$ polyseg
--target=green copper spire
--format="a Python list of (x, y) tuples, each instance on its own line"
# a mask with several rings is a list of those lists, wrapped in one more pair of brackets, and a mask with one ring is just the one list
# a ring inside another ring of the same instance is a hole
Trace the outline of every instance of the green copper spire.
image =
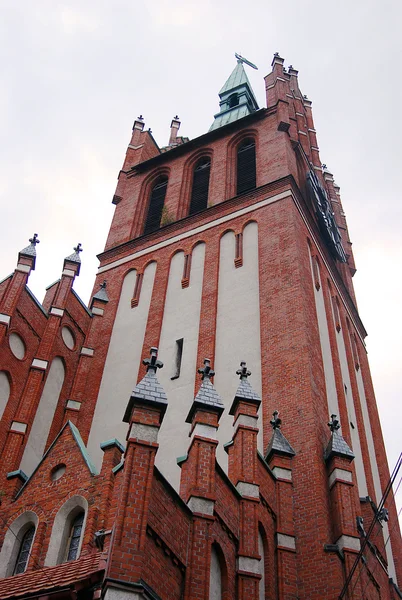
[(218, 128), (240, 119), (254, 112), (259, 108), (253, 91), (243, 66), (243, 58), (238, 58), (236, 66), (219, 93), (220, 101), (220, 112), (214, 116), (214, 121), (210, 128), (210, 131)]

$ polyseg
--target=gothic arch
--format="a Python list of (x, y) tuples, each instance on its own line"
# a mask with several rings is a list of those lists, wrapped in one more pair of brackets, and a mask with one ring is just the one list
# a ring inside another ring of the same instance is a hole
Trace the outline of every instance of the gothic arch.
[(143, 234), (151, 193), (154, 186), (161, 177), (166, 177), (169, 182), (170, 172), (170, 167), (161, 167), (152, 172), (143, 180), (140, 191), (135, 215), (133, 222), (134, 224), (131, 233), (131, 238), (137, 237)]
[(9, 374), (7, 371), (1, 370), (0, 373), (0, 421), (6, 408), (9, 399), (11, 395), (11, 379)]
[(209, 596), (209, 600), (226, 600), (228, 589), (228, 574), (227, 565), (224, 553), (220, 545), (215, 540), (211, 546), (210, 559), (210, 575)]
[(65, 562), (65, 557), (68, 539), (73, 521), (79, 513), (84, 512), (84, 519), (82, 527), (82, 531), (78, 551), (78, 557), (81, 551), (88, 511), (88, 501), (82, 496), (78, 495), (74, 495), (66, 501), (58, 511), (54, 519), (49, 545), (45, 560), (45, 566), (53, 566)]
[[(0, 578), (10, 576), (13, 574), (15, 565), (18, 555), (23, 537), (30, 527), (35, 527), (35, 535), (37, 530), (39, 520), (37, 514), (34, 512), (29, 510), (19, 515), (11, 524), (8, 528), (4, 538), (4, 541), (0, 553)], [(30, 548), (32, 548), (35, 537), (34, 537)]]
[[(258, 158), (259, 154), (257, 130), (249, 128), (251, 129), (244, 130), (235, 135), (229, 142), (227, 146), (227, 159), (226, 182), (225, 198), (228, 199), (236, 196), (237, 162), (237, 151), (240, 145), (248, 139), (253, 140), (255, 144), (256, 164), (256, 176), (258, 173)], [(256, 183), (258, 186), (258, 181)]]
[(210, 183), (213, 163), (213, 150), (209, 148), (204, 148), (197, 151), (188, 158), (184, 166), (182, 179), (183, 183), (181, 187), (177, 216), (178, 219), (186, 217), (189, 213), (194, 174), (194, 170), (197, 163), (203, 159), (209, 159), (211, 164), (210, 169)]

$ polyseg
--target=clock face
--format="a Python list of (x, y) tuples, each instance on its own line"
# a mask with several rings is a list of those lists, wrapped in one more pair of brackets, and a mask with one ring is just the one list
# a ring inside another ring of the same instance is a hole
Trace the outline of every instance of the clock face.
[(332, 209), (325, 190), (319, 181), (314, 171), (310, 170), (307, 176), (307, 187), (316, 209), (316, 213), (321, 231), (333, 256), (342, 262), (347, 262), (347, 258), (342, 244), (341, 235), (337, 226)]

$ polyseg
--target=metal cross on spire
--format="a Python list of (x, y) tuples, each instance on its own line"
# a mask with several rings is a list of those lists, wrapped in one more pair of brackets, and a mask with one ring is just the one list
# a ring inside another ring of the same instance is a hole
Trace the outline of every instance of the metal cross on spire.
[(280, 429), (281, 425), (281, 420), (278, 416), (280, 411), (276, 410), (273, 413), (273, 418), (270, 422), (271, 426), (272, 425), (273, 430)]
[(40, 240), (38, 238), (38, 234), (36, 233), (34, 233), (33, 238), (30, 238), (29, 241), (31, 244), (35, 246), (40, 243)]
[(331, 421), (327, 423), (332, 433), (340, 429), (340, 427), (339, 420), (335, 418), (338, 416), (335, 414), (331, 414)]
[(83, 251), (83, 249), (81, 243), (78, 243), (76, 247), (73, 248), (74, 251), (78, 254)]
[(215, 375), (215, 373), (212, 369), (210, 365), (210, 359), (206, 358), (204, 360), (204, 368), (199, 368), (198, 371), (202, 376), (202, 380), (206, 379), (210, 380), (209, 379)]
[(143, 360), (143, 364), (147, 366), (147, 372), (151, 371), (155, 373), (156, 373), (157, 369), (163, 367), (163, 362), (157, 359), (158, 350), (159, 349), (155, 347), (151, 347), (150, 352), (150, 358), (147, 358)]
[(235, 372), (240, 376), (240, 380), (247, 379), (251, 375), (251, 371), (248, 370), (245, 361), (241, 361), (240, 366), (240, 368)]
[(235, 52), (235, 56), (238, 61), (238, 62), (246, 64), (252, 68), (256, 70), (258, 70), (258, 67), (250, 61), (245, 58), (239, 54)]

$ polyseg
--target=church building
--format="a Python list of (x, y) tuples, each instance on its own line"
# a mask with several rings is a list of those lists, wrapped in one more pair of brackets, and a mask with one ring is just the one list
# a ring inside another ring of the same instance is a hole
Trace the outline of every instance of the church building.
[(88, 307), (74, 291), (74, 279), (80, 275), (81, 243), (64, 259), (59, 280), (49, 285), (41, 304), (28, 288), (30, 272), (40, 265), (39, 236), (35, 233), (18, 255), (14, 272), (0, 282), (0, 600), (396, 600), (402, 598), (402, 542), (364, 340), (367, 333), (358, 313), (352, 280), (356, 268), (339, 189), (330, 170), (321, 161), (310, 101), (299, 89), (298, 72), (275, 53), (270, 73), (265, 77), (266, 107), (259, 107), (245, 70), (253, 64), (237, 54), (237, 64), (219, 93), (219, 108), (208, 131), (193, 140), (179, 135), (180, 117), (172, 118), (168, 145), (160, 148), (140, 115), (134, 124), (113, 200), (115, 210)]

